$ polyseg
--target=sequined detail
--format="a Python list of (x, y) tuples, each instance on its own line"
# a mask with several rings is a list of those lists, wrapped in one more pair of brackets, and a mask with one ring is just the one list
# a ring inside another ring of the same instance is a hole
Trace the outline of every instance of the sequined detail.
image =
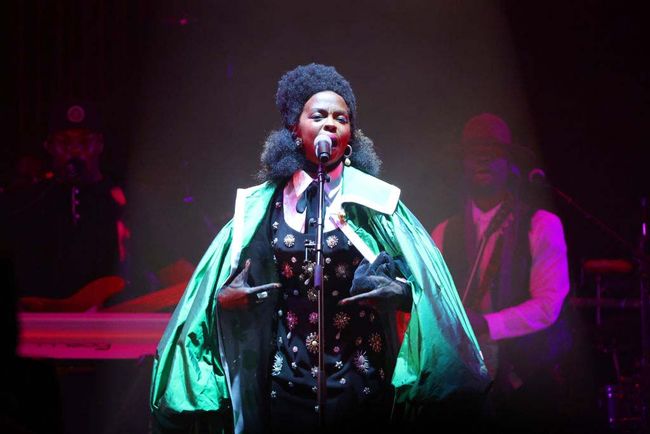
[(272, 225), (273, 230), (277, 230), (279, 226), (279, 222), (275, 221)]
[(276, 398), (277, 396), (277, 392), (274, 390), (272, 390), (271, 393), (271, 398)]
[(363, 338), (361, 337), (357, 337), (355, 340), (355, 344), (356, 346), (360, 346), (363, 342)]
[(291, 365), (292, 369), (297, 369), (297, 363), (295, 362), (291, 362)]
[(343, 362), (339, 360), (335, 363), (335, 367), (338, 369), (341, 369), (343, 366)]
[(298, 347), (297, 346), (293, 346), (292, 348), (292, 352), (295, 353), (299, 352), (298, 351)]
[(364, 387), (362, 391), (365, 395), (369, 395), (370, 393), (370, 388), (368, 387)]
[(334, 317), (333, 323), (335, 328), (339, 330), (339, 331), (347, 327), (350, 322), (350, 317), (347, 313), (343, 312), (338, 312)]
[(317, 386), (313, 386), (312, 388), (312, 392), (315, 393), (317, 393), (318, 389), (318, 388)]
[(340, 384), (342, 385), (346, 384), (346, 380), (343, 376), (339, 381)]
[(303, 271), (302, 275), (308, 280), (313, 276), (315, 266), (315, 262), (311, 261), (307, 261), (302, 267)]
[(337, 290), (333, 290), (332, 292), (332, 296), (337, 297), (339, 295), (339, 291)]
[(311, 374), (313, 378), (316, 378), (318, 374), (318, 368), (319, 367), (315, 366), (311, 368)]
[(290, 248), (294, 246), (295, 244), (295, 236), (291, 234), (287, 234), (284, 238), (283, 241), (285, 245), (286, 246)]
[(350, 239), (349, 238), (347, 242), (348, 246), (352, 246), (352, 243)]
[(325, 257), (325, 262), (326, 264), (330, 264), (331, 262), (331, 258), (327, 257), (326, 259)]
[(275, 204), (275, 208), (279, 209), (280, 208), (282, 207), (282, 202), (278, 201), (276, 201)]
[(296, 289), (294, 290), (292, 291), (294, 292), (292, 292), (294, 296), (298, 296), (300, 293), (300, 291)]
[(318, 337), (317, 333), (313, 332), (307, 336), (307, 337), (305, 341), (308, 351), (314, 354), (318, 353)]
[(293, 386), (294, 388), (294, 383), (290, 381), (286, 384), (288, 384), (288, 386), (292, 388)]
[(383, 369), (384, 368), (380, 368), (379, 370), (379, 374), (380, 378), (382, 381), (385, 380), (385, 373)]
[(355, 368), (360, 372), (364, 374), (367, 373), (370, 367), (369, 361), (365, 351), (356, 351), (353, 360)]
[(382, 340), (379, 334), (377, 333), (372, 333), (369, 338), (368, 340), (368, 344), (372, 350), (376, 353), (380, 352), (382, 348)]
[(333, 349), (334, 353), (337, 353), (337, 355), (340, 351), (340, 347), (338, 346), (334, 346)]
[(277, 244), (278, 240), (277, 238), (274, 238), (271, 243), (272, 246), (275, 246)]
[(333, 235), (331, 235), (326, 238), (326, 243), (329, 248), (333, 248), (338, 245), (339, 240), (337, 236)]
[(318, 322), (318, 314), (317, 312), (313, 312), (309, 314), (309, 322), (312, 324), (317, 324)]
[(294, 312), (290, 311), (288, 311), (286, 317), (286, 321), (288, 329), (291, 331), (295, 328), (298, 323), (298, 317)]
[(283, 316), (283, 312), (280, 308), (277, 313), (279, 317), (282, 317)]
[(307, 292), (307, 296), (310, 302), (315, 302), (318, 300), (318, 296), (317, 292), (314, 288), (310, 288)]
[(288, 263), (285, 262), (282, 266), (282, 270), (281, 273), (286, 279), (290, 279), (292, 278), (294, 273), (293, 270), (292, 266)]
[(336, 266), (335, 271), (337, 278), (342, 279), (346, 279), (348, 276), (348, 267), (345, 263), (341, 263)]
[(295, 264), (297, 262), (297, 258), (295, 257), (291, 257), (291, 262)]
[(274, 356), (274, 360), (273, 362), (271, 375), (276, 376), (280, 374), (283, 364), (283, 359), (281, 354), (277, 352)]

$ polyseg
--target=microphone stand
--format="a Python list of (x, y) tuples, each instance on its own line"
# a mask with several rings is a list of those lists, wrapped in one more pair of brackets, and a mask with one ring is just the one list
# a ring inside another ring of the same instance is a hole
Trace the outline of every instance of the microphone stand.
[(318, 369), (317, 400), (319, 420), (319, 426), (323, 428), (325, 423), (326, 385), (325, 364), (325, 298), (323, 272), (324, 268), (323, 251), (324, 205), (324, 184), (330, 180), (324, 169), (322, 161), (318, 166), (317, 178), (318, 182), (318, 217), (316, 223), (317, 227), (316, 234), (316, 260), (314, 272), (314, 289), (317, 293), (318, 305)]

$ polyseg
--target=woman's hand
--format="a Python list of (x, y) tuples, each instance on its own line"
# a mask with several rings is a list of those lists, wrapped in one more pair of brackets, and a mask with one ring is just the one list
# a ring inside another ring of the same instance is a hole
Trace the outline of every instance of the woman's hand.
[(281, 287), (281, 283), (271, 283), (253, 287), (249, 286), (247, 282), (251, 261), (247, 258), (243, 270), (228, 284), (220, 289), (217, 298), (222, 309), (227, 310), (238, 310), (250, 308), (249, 306), (261, 303), (269, 296), (267, 291)]
[(356, 270), (350, 291), (351, 296), (340, 301), (340, 306), (355, 302), (372, 305), (384, 310), (393, 310), (397, 309), (408, 312), (411, 308), (412, 298), (410, 285), (404, 281), (395, 278), (396, 266), (392, 256), (382, 251), (371, 265), (365, 258)]
[(398, 309), (404, 311), (410, 311), (412, 298), (410, 286), (404, 282), (384, 276), (376, 275), (378, 276), (368, 276), (363, 279), (363, 284), (354, 286), (351, 290), (351, 296), (340, 301), (339, 304), (344, 305), (354, 302), (359, 302), (363, 304), (368, 304), (383, 310), (393, 310)]

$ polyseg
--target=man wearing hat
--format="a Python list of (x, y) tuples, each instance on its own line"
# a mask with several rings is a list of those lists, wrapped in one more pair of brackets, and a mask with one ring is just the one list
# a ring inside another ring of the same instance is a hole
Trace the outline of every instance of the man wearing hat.
[(64, 104), (57, 104), (52, 107), (48, 127), (49, 132), (43, 146), (50, 156), (49, 172), (38, 182), (8, 197), (10, 227), (16, 259), (16, 275), (23, 308), (29, 310), (85, 310), (103, 303), (104, 299), (122, 289), (125, 281), (118, 279), (100, 281), (81, 298), (77, 295), (81, 289), (101, 278), (118, 274), (126, 258), (124, 242), (129, 232), (121, 218), (127, 201), (122, 189), (101, 172), (100, 159), (104, 145), (100, 113), (92, 103), (75, 101)]
[[(461, 155), (466, 192), (463, 211), (440, 223), (432, 233), (432, 237), (442, 252), (478, 340), (489, 371), (494, 379), (490, 413), (500, 425), (507, 420), (513, 424), (531, 422), (531, 418), (544, 418), (551, 407), (544, 400), (554, 393), (553, 380), (549, 376), (558, 360), (558, 352), (568, 344), (557, 321), (569, 288), (567, 251), (562, 224), (557, 215), (526, 203), (521, 196), (519, 185), (519, 166), (527, 156), (526, 148), (513, 143), (509, 126), (500, 118), (488, 112), (473, 117), (465, 124), (459, 149)], [(513, 426), (530, 432), (531, 426)]]

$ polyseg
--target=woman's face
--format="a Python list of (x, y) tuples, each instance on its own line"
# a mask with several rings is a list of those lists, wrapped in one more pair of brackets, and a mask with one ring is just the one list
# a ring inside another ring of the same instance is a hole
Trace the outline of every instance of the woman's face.
[(323, 91), (313, 95), (305, 104), (295, 130), (296, 137), (301, 138), (303, 143), (302, 149), (307, 160), (315, 164), (319, 163), (315, 153), (314, 140), (319, 134), (325, 134), (332, 139), (332, 152), (331, 157), (327, 165), (335, 164), (343, 157), (351, 136), (350, 118), (348, 106), (342, 97), (333, 91)]

